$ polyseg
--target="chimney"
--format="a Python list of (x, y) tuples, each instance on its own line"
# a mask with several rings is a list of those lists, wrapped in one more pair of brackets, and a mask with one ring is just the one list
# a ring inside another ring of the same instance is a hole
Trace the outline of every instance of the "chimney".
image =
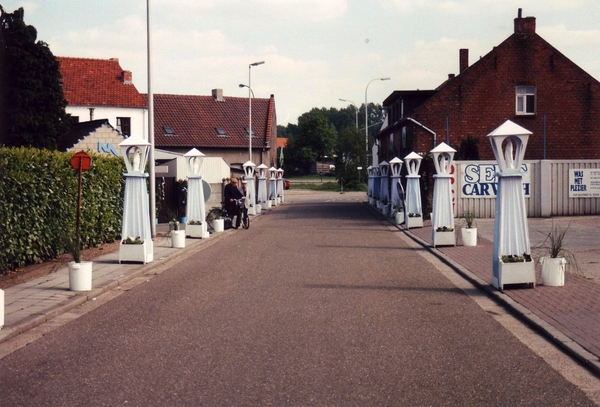
[(88, 108), (89, 110), (90, 117), (90, 121), (93, 121), (94, 119), (94, 108)]
[(123, 71), (122, 72), (122, 80), (124, 84), (132, 84), (132, 72), (127, 70)]
[(461, 73), (469, 67), (469, 50), (467, 49), (460, 49), (459, 52), (459, 74)]
[(224, 102), (223, 94), (223, 90), (221, 89), (212, 89), (212, 96), (215, 101), (220, 102)]
[(534, 34), (536, 30), (536, 17), (528, 17), (522, 18), (522, 9), (518, 8), (518, 17), (514, 21), (514, 34)]

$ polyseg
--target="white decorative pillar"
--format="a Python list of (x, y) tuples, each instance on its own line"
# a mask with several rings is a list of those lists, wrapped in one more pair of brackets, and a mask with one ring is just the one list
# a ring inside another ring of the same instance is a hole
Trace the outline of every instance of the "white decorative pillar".
[(421, 163), (422, 157), (414, 152), (412, 152), (404, 158), (407, 171), (406, 182), (405, 219), (405, 228), (408, 229), (418, 227), (423, 227), (423, 219), (421, 198), (419, 169)]
[[(126, 166), (124, 200), (121, 238), (122, 242), (128, 238), (134, 239), (138, 238), (143, 241), (142, 245), (121, 244), (119, 257), (120, 261), (136, 261), (146, 263), (153, 261), (153, 245), (151, 231), (149, 208), (149, 199), (147, 183), (148, 174), (144, 172), (147, 164), (150, 144), (140, 136), (134, 135), (124, 140), (119, 145)], [(131, 246), (143, 246), (143, 250), (137, 250)], [(142, 255), (128, 256), (134, 252), (138, 252)]]
[(457, 151), (443, 142), (431, 150), (433, 158), (436, 174), (434, 174), (434, 186), (432, 216), (432, 243), (434, 247), (442, 245), (450, 245), (455, 246), (456, 242), (454, 226), (454, 220), (451, 185), (452, 183), (452, 171), (451, 169), (454, 155)]
[(261, 164), (257, 167), (258, 175), (258, 192), (257, 197), (258, 201), (257, 203), (261, 205), (261, 208), (267, 209), (267, 192), (266, 175), (268, 168), (265, 164)]
[(269, 175), (269, 199), (272, 203), (273, 207), (277, 205), (277, 169), (273, 167), (272, 167), (268, 169)]
[(248, 201), (248, 215), (256, 215), (255, 207), (256, 208), (256, 192), (254, 177), (254, 170), (256, 165), (250, 161), (247, 161), (243, 166), (245, 174), (245, 178), (244, 178), (247, 182), (247, 189), (246, 198)]
[(277, 193), (278, 201), (281, 203), (285, 202), (284, 201), (284, 183), (283, 178), (284, 170), (280, 168), (278, 169), (277, 170)]
[(378, 209), (381, 207), (380, 194), (380, 170), (378, 165), (374, 165), (372, 166), (373, 176), (373, 197), (375, 204)]
[(390, 160), (391, 182), (391, 198), (392, 212), (395, 216), (397, 225), (404, 223), (404, 191), (401, 182), (401, 172), (403, 161), (396, 156), (394, 159)]
[(535, 272), (534, 263), (531, 258), (531, 253), (525, 199), (523, 187), (523, 162), (528, 139), (532, 132), (508, 120), (488, 135), (499, 167), (497, 174), (498, 180), (498, 188), (496, 198), (492, 267), (494, 287), (503, 290), (505, 284), (528, 284), (535, 286)]
[(383, 161), (379, 163), (380, 177), (380, 192), (381, 208), (383, 216), (389, 216), (391, 212), (390, 210), (391, 204), (390, 205), (389, 182), (389, 162)]
[(186, 209), (187, 221), (185, 231), (187, 236), (198, 238), (205, 238), (209, 237), (206, 220), (205, 201), (201, 171), (203, 162), (205, 155), (193, 147), (193, 149), (184, 154), (187, 163), (188, 175), (188, 192), (186, 204)]

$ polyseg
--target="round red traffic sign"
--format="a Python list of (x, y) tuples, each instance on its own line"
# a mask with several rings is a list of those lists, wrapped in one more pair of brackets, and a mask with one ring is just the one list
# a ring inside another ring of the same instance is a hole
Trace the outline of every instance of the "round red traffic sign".
[(86, 171), (90, 169), (92, 161), (91, 157), (86, 153), (82, 151), (75, 154), (71, 160), (71, 164), (74, 169), (78, 171), (80, 170), (82, 171)]

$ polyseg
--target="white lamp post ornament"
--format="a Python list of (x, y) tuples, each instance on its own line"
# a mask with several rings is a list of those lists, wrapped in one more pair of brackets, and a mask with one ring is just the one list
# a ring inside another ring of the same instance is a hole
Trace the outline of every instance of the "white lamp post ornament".
[(502, 291), (506, 284), (528, 284), (535, 287), (535, 269), (531, 254), (525, 199), (523, 187), (523, 174), (522, 169), (526, 146), (529, 136), (532, 132), (508, 120), (488, 135), (490, 139), (495, 157), (498, 163), (498, 188), (496, 200), (492, 268), (494, 286)]
[(422, 206), (421, 200), (419, 168), (421, 163), (422, 157), (414, 152), (412, 152), (404, 158), (408, 174), (406, 177), (406, 189), (405, 212), (405, 228), (408, 229), (418, 227), (423, 227)]
[(397, 226), (404, 222), (404, 191), (401, 182), (401, 172), (403, 161), (396, 156), (394, 159), (390, 160), (391, 180), (391, 201), (393, 217)]
[(256, 166), (253, 162), (249, 161), (242, 165), (244, 170), (245, 176), (245, 180), (247, 181), (247, 185), (246, 198), (249, 206), (248, 209), (248, 215), (256, 215), (256, 200), (254, 176), (254, 170)]
[(450, 245), (454, 246), (456, 242), (454, 227), (454, 220), (451, 185), (452, 177), (452, 162), (456, 150), (442, 142), (431, 151), (436, 171), (434, 178), (433, 207), (432, 210), (432, 241), (434, 247), (442, 245)]
[(201, 173), (202, 166), (205, 156), (203, 153), (194, 148), (185, 154), (188, 170), (188, 188), (186, 204), (186, 210), (187, 222), (185, 230), (185, 235), (195, 238), (208, 238), (209, 236), (206, 220), (205, 203), (204, 196), (203, 183)]
[(147, 173), (144, 173), (148, 158), (150, 143), (135, 135), (128, 138), (119, 144), (126, 167), (123, 213), (121, 240), (119, 255), (119, 261), (130, 261), (146, 263), (153, 261), (153, 244), (151, 234), (148, 191), (146, 184)]

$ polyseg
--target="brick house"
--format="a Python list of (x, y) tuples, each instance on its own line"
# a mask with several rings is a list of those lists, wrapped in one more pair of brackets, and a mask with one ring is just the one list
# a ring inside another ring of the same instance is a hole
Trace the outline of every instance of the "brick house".
[(379, 147), (378, 157), (373, 162), (388, 161), (396, 156), (403, 158), (412, 151), (426, 153), (443, 140), (458, 150), (462, 140), (470, 136), (478, 141), (480, 160), (494, 160), (487, 134), (508, 119), (533, 132), (527, 147), (525, 159), (600, 159), (600, 83), (552, 46), (536, 33), (536, 17), (522, 17), (520, 11), (514, 22), (514, 33), (469, 67), (467, 48), (459, 51), (459, 75), (450, 74), (447, 80), (434, 90), (394, 91), (382, 104), (388, 112), (387, 124), (377, 135)]
[(133, 83), (131, 71), (123, 70), (117, 58), (105, 59), (76, 58), (71, 57), (56, 57), (60, 64), (60, 71), (62, 78), (64, 97), (68, 104), (66, 110), (76, 122), (92, 121), (96, 119), (107, 119), (113, 127), (127, 137), (135, 133), (147, 138), (146, 126), (147, 100), (136, 88)]
[[(221, 89), (213, 89), (211, 96), (154, 94), (154, 136), (156, 148), (177, 153), (184, 153), (195, 147), (206, 155), (222, 157), (231, 168), (232, 172), (238, 176), (242, 175), (242, 165), (249, 160), (249, 109), (247, 97), (224, 97)], [(252, 98), (252, 162), (257, 165), (263, 163), (269, 167), (277, 165), (276, 149), (277, 125), (274, 95), (267, 99), (263, 98)], [(274, 148), (271, 154), (271, 147), (272, 142)]]

